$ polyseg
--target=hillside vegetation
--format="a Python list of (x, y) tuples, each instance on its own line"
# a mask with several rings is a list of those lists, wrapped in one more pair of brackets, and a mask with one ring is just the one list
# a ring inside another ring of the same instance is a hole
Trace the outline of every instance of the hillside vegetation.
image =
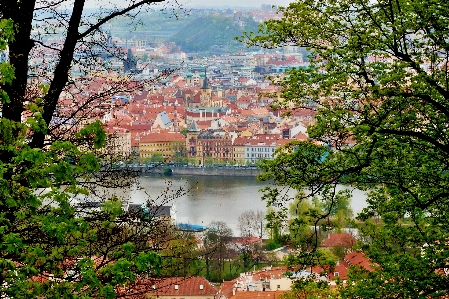
[(182, 28), (170, 39), (180, 46), (184, 52), (192, 52), (209, 51), (213, 48), (217, 49), (228, 50), (234, 49), (242, 47), (241, 43), (235, 41), (233, 37), (241, 35), (242, 31), (255, 31), (257, 28), (257, 24), (252, 18), (246, 18), (244, 21), (245, 25), (243, 27), (236, 23), (234, 23), (232, 17), (220, 16), (202, 16), (196, 18)]

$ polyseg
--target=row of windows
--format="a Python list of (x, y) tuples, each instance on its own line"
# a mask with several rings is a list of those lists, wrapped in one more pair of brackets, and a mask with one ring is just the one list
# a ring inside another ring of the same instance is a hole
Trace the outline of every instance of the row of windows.
[[(219, 142), (215, 142), (215, 147), (216, 146), (231, 146), (231, 143), (229, 142), (223, 142), (225, 143)], [(199, 142), (199, 144), (202, 144), (204, 146), (212, 146), (214, 145), (213, 141), (212, 143), (210, 142)]]
[[(173, 142), (169, 142), (165, 143), (155, 143), (146, 144), (144, 143), (139, 145), (142, 146), (158, 147), (163, 146), (170, 146), (174, 144)], [(183, 146), (185, 144), (183, 143), (178, 143), (178, 144)]]
[(145, 150), (141, 150), (141, 152), (172, 152), (174, 151), (173, 148), (159, 148), (155, 149), (151, 149)]
[[(262, 152), (270, 152), (270, 148), (267, 147), (263, 148), (260, 147), (256, 148), (251, 148), (252, 153), (253, 151)], [(271, 152), (274, 152), (274, 148), (271, 148)]]
[[(145, 158), (149, 158), (153, 156), (153, 154), (141, 154), (141, 157)], [(165, 158), (169, 157), (169, 155), (165, 154), (163, 154), (164, 159)]]
[[(273, 157), (269, 154), (251, 154), (252, 159), (253, 158), (255, 157), (258, 158), (269, 158)], [(247, 158), (249, 158), (250, 156), (249, 152), (247, 155)]]

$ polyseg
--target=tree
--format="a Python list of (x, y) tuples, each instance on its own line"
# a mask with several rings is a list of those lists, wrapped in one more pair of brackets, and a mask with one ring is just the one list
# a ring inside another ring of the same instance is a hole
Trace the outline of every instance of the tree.
[(319, 205), (319, 202), (317, 202), (316, 198), (312, 201), (308, 199), (303, 191), (301, 191), (296, 194), (295, 199), (290, 205), (290, 209), (289, 210), (291, 219), (289, 225), (289, 233), (290, 237), (291, 245), (295, 247), (298, 246), (298, 247), (304, 244), (309, 245), (311, 242), (310, 238), (314, 238), (317, 233), (313, 228), (317, 217), (316, 217), (319, 212), (320, 208), (317, 209), (317, 205)]
[[(149, 9), (151, 5), (164, 2), (164, 0), (132, 0), (126, 1), (119, 7), (113, 5), (100, 7), (92, 14), (86, 13), (85, 0), (77, 0), (72, 2), (64, 1), (33, 0), (25, 3), (21, 1), (9, 1), (0, 3), (0, 15), (2, 20), (11, 20), (14, 25), (14, 39), (8, 40), (8, 56), (9, 62), (15, 73), (8, 84), (2, 84), (0, 88), (8, 95), (2, 99), (3, 115), (16, 122), (20, 122), (27, 103), (37, 105), (41, 110), (41, 119), (47, 126), (40, 131), (30, 131), (30, 144), (32, 148), (40, 148), (68, 131), (61, 129), (61, 123), (52, 123), (52, 119), (60, 112), (59, 102), (61, 95), (78, 90), (78, 95), (85, 91), (82, 85), (90, 78), (86, 76), (81, 80), (75, 80), (71, 71), (76, 70), (86, 73), (95, 73), (94, 79), (102, 72), (109, 71), (102, 62), (105, 56), (121, 57), (119, 53), (120, 49), (112, 44), (107, 33), (101, 28), (117, 16), (126, 16), (131, 18), (141, 10)], [(101, 93), (74, 103), (77, 107), (67, 118), (74, 118), (79, 121), (86, 112), (93, 110), (100, 100), (108, 98), (118, 91), (125, 91), (142, 85), (128, 80), (119, 80)], [(47, 82), (46, 90), (44, 94), (30, 78), (32, 74), (37, 76), (38, 81)], [(58, 36), (62, 42), (56, 44), (51, 36)], [(55, 57), (49, 62), (51, 56)]]
[(270, 232), (270, 241), (274, 244), (268, 246), (276, 248), (280, 247), (286, 243), (288, 237), (285, 233), (285, 227), (287, 223), (288, 218), (287, 213), (287, 208), (283, 207), (279, 208), (269, 207), (266, 217), (267, 222), (266, 227)]
[(282, 99), (275, 102), (274, 109), (313, 109), (317, 112), (315, 124), (308, 128), (309, 137), (316, 142), (295, 142), (278, 151), (276, 160), (264, 162), (262, 179), (272, 178), (280, 184), (286, 184), (298, 190), (309, 189), (311, 196), (322, 193), (326, 187), (334, 200), (339, 183), (368, 191), (367, 206), (357, 218), (364, 223), (358, 228), (364, 237), (361, 246), (376, 266), (373, 273), (355, 272), (345, 291), (345, 297), (421, 298), (436, 297), (448, 293), (449, 275), (443, 275), (449, 253), (446, 243), (449, 237), (448, 224), (449, 197), (448, 190), (449, 149), (448, 126), (449, 121), (448, 20), (449, 5), (446, 1), (360, 0), (317, 1), (301, 0), (280, 9), (281, 19), (267, 21), (261, 25), (257, 34), (248, 33), (244, 38), (249, 45), (258, 45), (271, 48), (288, 44), (308, 47), (310, 64), (308, 68), (290, 70), (279, 83), (282, 88)]
[(214, 162), (215, 162), (213, 158), (211, 157), (208, 157), (204, 158), (204, 166), (211, 167), (209, 166), (213, 166)]
[(254, 236), (258, 236), (262, 238), (264, 234), (265, 222), (265, 216), (263, 212), (259, 210), (255, 211), (253, 210), (249, 210), (244, 212), (239, 216), (237, 220), (238, 222), (237, 227), (242, 237)]
[(338, 292), (332, 289), (327, 282), (319, 280), (317, 281), (311, 278), (301, 278), (296, 280), (292, 287), (292, 290), (286, 292), (279, 297), (282, 299), (286, 299), (305, 298), (310, 299), (333, 298), (342, 298), (338, 294)]
[[(162, 262), (157, 242), (167, 243), (172, 227), (157, 219), (146, 219), (142, 214), (124, 209), (127, 205), (122, 196), (125, 188), (137, 182), (133, 171), (112, 169), (107, 161), (103, 160), (106, 135), (99, 120), (87, 124), (85, 117), (101, 97), (97, 95), (82, 102), (62, 123), (54, 122), (61, 111), (59, 100), (61, 95), (80, 82), (71, 80), (69, 72), (77, 63), (84, 69), (101, 65), (86, 62), (100, 62), (99, 56), (94, 55), (75, 61), (74, 56), (75, 49), (81, 49), (88, 54), (92, 52), (87, 44), (101, 44), (101, 36), (96, 35), (101, 26), (115, 16), (131, 13), (133, 8), (160, 1), (128, 1), (129, 7), (103, 10), (101, 15), (82, 20), (85, 0), (70, 1), (24, 1), (0, 1), (0, 52), (6, 49), (8, 60), (0, 64), (0, 91), (2, 115), (0, 119), (0, 266), (0, 298), (33, 298), (44, 297), (69, 298), (114, 297), (118, 288), (136, 279), (139, 275), (148, 276), (158, 275)], [(53, 64), (36, 65), (37, 56), (42, 48), (57, 54)], [(50, 38), (41, 36), (52, 32), (42, 30), (52, 29), (65, 40), (62, 44), (52, 44)], [(126, 84), (118, 84), (117, 88), (105, 91), (107, 97), (114, 90), (133, 87)], [(50, 84), (36, 84), (32, 77), (34, 73), (38, 75), (37, 81), (42, 80)], [(66, 3), (72, 5), (73, 11), (61, 9)], [(69, 118), (77, 120), (73, 126), (66, 123)], [(43, 66), (55, 69), (51, 75)], [(33, 26), (40, 30), (36, 36)], [(44, 25), (49, 21), (53, 27)]]
[[(227, 252), (226, 244), (231, 240), (232, 234), (232, 230), (224, 222), (220, 221), (213, 221), (208, 225), (206, 234), (204, 240), (205, 248), (206, 252), (204, 253), (206, 265), (206, 279), (214, 281), (223, 281), (224, 263)], [(210, 271), (211, 267), (216, 270), (214, 274)]]
[(173, 234), (167, 243), (163, 244), (160, 254), (162, 258), (162, 262), (160, 275), (164, 277), (186, 277), (199, 275), (200, 265), (199, 253), (196, 249), (197, 244), (195, 236), (192, 233), (173, 230), (169, 233)]
[(156, 153), (152, 154), (152, 155), (150, 159), (151, 162), (158, 163), (163, 163), (165, 160), (162, 154), (160, 153)]
[(262, 258), (262, 243), (251, 243), (251, 237), (257, 236), (263, 239), (266, 223), (265, 218), (265, 214), (261, 211), (247, 210), (240, 215), (237, 220), (238, 222), (237, 227), (240, 232), (241, 239), (240, 240), (241, 246), (240, 253), (240, 257), (243, 262), (243, 269), (249, 269), (251, 265), (251, 262), (259, 263)]

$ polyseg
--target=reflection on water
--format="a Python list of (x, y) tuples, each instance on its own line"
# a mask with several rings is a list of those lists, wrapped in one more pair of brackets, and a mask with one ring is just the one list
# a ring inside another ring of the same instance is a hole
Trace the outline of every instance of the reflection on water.
[[(185, 223), (201, 225), (207, 225), (213, 221), (224, 221), (234, 231), (234, 235), (238, 235), (237, 226), (237, 218), (244, 212), (248, 210), (259, 210), (266, 211), (266, 203), (261, 200), (262, 193), (258, 191), (271, 183), (259, 182), (253, 177), (204, 176), (174, 176), (166, 178), (159, 176), (151, 176), (149, 177), (141, 177), (141, 190), (134, 190), (131, 194), (131, 202), (136, 203), (142, 203), (148, 199), (154, 200), (159, 204), (165, 204), (164, 200), (171, 200), (171, 203), (175, 204), (177, 213), (176, 220), (179, 223)], [(359, 190), (354, 190), (352, 207), (355, 213), (360, 212), (365, 205), (365, 198), (364, 193)]]

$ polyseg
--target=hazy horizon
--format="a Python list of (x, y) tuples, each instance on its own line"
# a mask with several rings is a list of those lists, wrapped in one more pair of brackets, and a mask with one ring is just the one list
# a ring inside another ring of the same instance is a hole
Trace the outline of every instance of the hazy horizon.
[(226, 6), (241, 7), (259, 7), (263, 4), (285, 6), (294, 1), (286, 0), (247, 0), (243, 1), (239, 0), (217, 0), (212, 2), (203, 0), (183, 0), (179, 2), (187, 6), (220, 7)]
[[(259, 8), (261, 5), (265, 4), (283, 6), (285, 6), (294, 1), (290, 0), (247, 0), (243, 1), (239, 0), (217, 0), (213, 1), (199, 0), (178, 0), (177, 2), (184, 7), (193, 7), (191, 8), (200, 7), (218, 8), (225, 7), (240, 7), (245, 8), (252, 7)], [(107, 7), (114, 4), (118, 5), (123, 4), (123, 0), (86, 0), (86, 7), (90, 8)], [(166, 4), (171, 2), (167, 1)]]

